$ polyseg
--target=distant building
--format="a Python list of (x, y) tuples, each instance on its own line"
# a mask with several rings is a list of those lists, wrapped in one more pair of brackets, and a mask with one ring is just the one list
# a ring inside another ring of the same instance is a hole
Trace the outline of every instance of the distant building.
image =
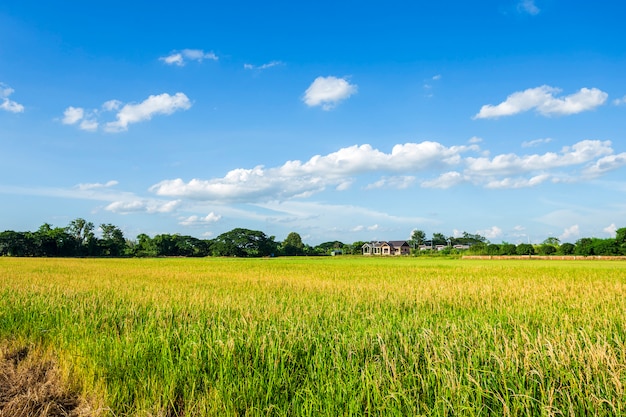
[(407, 241), (371, 241), (373, 242), (365, 243), (362, 247), (362, 251), (363, 255), (370, 256), (395, 256), (410, 255), (410, 246)]

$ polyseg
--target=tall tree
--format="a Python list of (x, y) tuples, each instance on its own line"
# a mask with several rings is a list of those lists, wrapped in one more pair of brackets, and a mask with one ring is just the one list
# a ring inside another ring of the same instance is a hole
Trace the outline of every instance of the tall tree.
[(426, 239), (426, 235), (424, 231), (422, 230), (416, 229), (412, 231), (409, 243), (414, 249), (420, 246), (421, 245), (423, 245)]
[(96, 240), (94, 232), (95, 227), (93, 223), (81, 218), (76, 219), (71, 221), (66, 230), (76, 241), (77, 245), (77, 250), (79, 255), (92, 255), (96, 244)]
[(294, 232), (290, 232), (282, 244), (283, 252), (284, 250), (285, 255), (289, 256), (300, 255), (303, 253), (303, 248), (304, 246), (301, 237), (298, 233)]
[(221, 256), (253, 257), (266, 256), (276, 253), (277, 245), (273, 236), (268, 237), (264, 232), (242, 228), (237, 228), (220, 235), (214, 240), (211, 247), (214, 255)]
[(440, 245), (445, 245), (447, 244), (447, 240), (444, 234), (440, 233), (433, 233), (432, 238), (432, 242), (433, 246)]
[(126, 242), (122, 231), (116, 226), (112, 224), (102, 224), (99, 226), (102, 233), (102, 238), (99, 243), (102, 250), (102, 254), (106, 256), (119, 256), (123, 255), (126, 247)]

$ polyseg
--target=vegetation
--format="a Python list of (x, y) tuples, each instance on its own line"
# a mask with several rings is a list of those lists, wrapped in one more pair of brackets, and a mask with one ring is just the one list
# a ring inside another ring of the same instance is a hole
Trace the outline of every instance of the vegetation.
[[(160, 234), (153, 237), (141, 233), (135, 240), (127, 239), (120, 228), (111, 224), (100, 224), (101, 237), (95, 236), (93, 223), (80, 219), (75, 219), (66, 228), (56, 227), (46, 223), (35, 232), (24, 232), (6, 231), (0, 233), (0, 256), (39, 257), (200, 257), (212, 256), (231, 257), (308, 256), (330, 255), (336, 253), (359, 255), (364, 242), (360, 240), (349, 245), (339, 241), (324, 242), (314, 247), (304, 243), (299, 233), (291, 232), (283, 242), (277, 242), (274, 236), (268, 236), (261, 231), (239, 228), (224, 233), (213, 239), (200, 239), (190, 236), (175, 234)], [(575, 243), (560, 243), (559, 239), (550, 237), (538, 245), (523, 243), (516, 245), (508, 243), (492, 244), (483, 236), (464, 232), (459, 236), (446, 236), (441, 233), (433, 233), (432, 238), (427, 241), (425, 232), (414, 229), (408, 242), (413, 249), (413, 254), (422, 256), (471, 254), (476, 255), (560, 255), (605, 256), (626, 255), (626, 228), (617, 229), (615, 238), (604, 239), (592, 238), (581, 238)], [(433, 250), (420, 250), (430, 246)], [(460, 244), (463, 249), (454, 249)]]
[(614, 416), (626, 414), (626, 330), (623, 313), (626, 309), (626, 264), (622, 262), (473, 261), (376, 257), (244, 259), (220, 258), (188, 259), (117, 259), (5, 258), (0, 258), (0, 351), (37, 352), (57, 362), (57, 373), (70, 390), (107, 416), (197, 416), (272, 415), (279, 416), (396, 415), (463, 416), (574, 415)]

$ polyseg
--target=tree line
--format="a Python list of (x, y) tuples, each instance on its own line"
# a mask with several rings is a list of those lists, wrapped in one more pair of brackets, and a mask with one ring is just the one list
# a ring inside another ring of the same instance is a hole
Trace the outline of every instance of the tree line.
[(193, 257), (219, 256), (240, 257), (290, 256), (304, 255), (313, 256), (330, 254), (332, 250), (348, 249), (350, 246), (337, 241), (326, 242), (314, 247), (303, 243), (300, 234), (291, 232), (283, 242), (277, 241), (274, 236), (268, 236), (261, 231), (239, 228), (224, 233), (213, 239), (201, 239), (191, 236), (176, 234), (161, 234), (151, 237), (146, 234), (140, 234), (133, 240), (126, 238), (120, 228), (111, 224), (102, 224), (98, 226), (100, 237), (96, 236), (97, 229), (93, 223), (80, 218), (72, 221), (65, 227), (55, 227), (45, 222), (38, 230), (25, 232), (5, 231), (0, 233), (0, 256), (33, 257)]
[[(483, 235), (464, 233), (459, 237), (447, 237), (440, 233), (433, 233), (432, 238), (427, 240), (425, 232), (421, 230), (413, 230), (409, 242), (415, 250), (414, 255), (431, 255), (433, 251), (443, 255), (463, 252), (474, 255), (508, 256), (515, 255), (540, 255), (544, 256), (555, 255), (602, 256), (626, 256), (626, 227), (617, 229), (615, 238), (591, 238), (587, 237), (578, 239), (575, 243), (561, 243), (557, 237), (549, 237), (540, 244), (521, 243), (516, 245), (505, 241), (499, 244), (490, 243)], [(467, 245), (470, 249), (455, 249), (454, 245)], [(420, 250), (426, 247), (432, 249)]]
[[(100, 237), (96, 236), (96, 226), (91, 222), (79, 218), (72, 221), (65, 227), (54, 227), (46, 222), (34, 232), (5, 231), (0, 233), (0, 256), (35, 257), (194, 257), (216, 256), (239, 257), (294, 256), (319, 256), (337, 253), (360, 255), (364, 240), (348, 244), (338, 241), (325, 242), (316, 246), (305, 244), (298, 233), (292, 232), (282, 241), (276, 241), (275, 236), (269, 236), (261, 231), (239, 228), (223, 233), (213, 239), (201, 239), (181, 234), (161, 234), (151, 237), (146, 234), (140, 234), (133, 240), (126, 238), (120, 228), (111, 224), (102, 224), (98, 226)], [(461, 253), (477, 255), (577, 255), (586, 256), (599, 255), (603, 256), (626, 255), (626, 228), (619, 228), (616, 233), (616, 237), (607, 239), (591, 238), (581, 238), (575, 243), (560, 243), (558, 238), (550, 237), (540, 245), (502, 243), (493, 245), (483, 235), (464, 233), (459, 237), (447, 237), (441, 233), (434, 233), (429, 240), (423, 231), (414, 229), (408, 242), (413, 249), (413, 254), (421, 256), (446, 255)], [(464, 245), (470, 249), (456, 250), (454, 245)]]

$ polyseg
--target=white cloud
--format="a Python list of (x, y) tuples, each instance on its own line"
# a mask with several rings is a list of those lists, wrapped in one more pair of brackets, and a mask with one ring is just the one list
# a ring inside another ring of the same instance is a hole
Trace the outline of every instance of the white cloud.
[(491, 228), (483, 230), (480, 230), (476, 233), (488, 239), (494, 239), (502, 236), (503, 232), (502, 229), (496, 226), (492, 226)]
[(70, 106), (64, 112), (64, 116), (61, 120), (62, 123), (68, 125), (73, 125), (78, 123), (79, 129), (87, 131), (97, 131), (99, 124), (95, 118), (97, 117), (97, 111), (92, 111), (88, 113), (82, 108)]
[(97, 130), (99, 126), (99, 124), (96, 120), (92, 119), (85, 119), (83, 120), (82, 120), (79, 126), (81, 130), (83, 130), (93, 132)]
[(179, 224), (186, 226), (191, 226), (204, 225), (217, 222), (221, 219), (221, 215), (217, 215), (213, 212), (211, 212), (206, 216), (202, 217), (195, 215), (190, 216), (185, 218), (181, 218)]
[(174, 51), (169, 55), (164, 57), (160, 57), (159, 59), (169, 65), (183, 66), (189, 61), (194, 61), (201, 62), (206, 59), (216, 61), (220, 58), (212, 52), (206, 52), (200, 49), (184, 49), (180, 51)]
[(64, 116), (61, 123), (70, 125), (74, 124), (81, 120), (84, 116), (84, 109), (79, 107), (75, 107), (69, 106), (64, 112)]
[(315, 79), (305, 92), (303, 100), (309, 107), (320, 106), (325, 110), (331, 110), (341, 101), (346, 99), (357, 92), (357, 86), (349, 83), (346, 79), (332, 76), (324, 77), (319, 76)]
[(581, 164), (589, 162), (599, 157), (612, 154), (611, 141), (587, 140), (583, 140), (570, 147), (563, 147), (560, 153), (549, 152), (542, 155), (535, 154), (531, 155), (519, 156), (511, 153), (498, 155), (491, 159), (484, 157), (474, 158), (469, 156), (466, 160), (467, 164), (467, 171), (473, 175), (512, 175), (536, 171), (541, 171), (561, 167)]
[(552, 177), (547, 174), (540, 174), (542, 175), (537, 175), (530, 178), (507, 178), (496, 180), (492, 180), (486, 183), (485, 187), (491, 189), (509, 189), (524, 188), (536, 186), (546, 181)]
[(546, 144), (552, 142), (552, 138), (539, 138), (541, 139), (537, 139), (523, 142), (521, 146), (525, 148), (529, 147), (533, 147), (538, 146), (542, 144)]
[(626, 103), (626, 96), (624, 96), (624, 97), (616, 99), (613, 100), (613, 104), (616, 105), (621, 105)]
[(101, 110), (95, 109), (87, 111), (83, 108), (70, 106), (64, 111), (64, 115), (60, 122), (67, 125), (77, 125), (81, 130), (92, 131), (97, 131), (100, 126), (100, 120), (105, 112), (110, 112), (119, 110), (116, 114), (116, 120), (105, 123), (104, 130), (108, 132), (115, 133), (128, 130), (128, 126), (133, 123), (149, 120), (155, 115), (163, 114), (168, 115), (180, 110), (186, 110), (191, 107), (191, 103), (187, 96), (180, 92), (173, 95), (165, 93), (158, 95), (152, 95), (142, 102), (138, 104), (128, 104), (124, 105), (120, 100), (109, 100), (102, 104)]
[(536, 15), (540, 13), (540, 9), (536, 6), (534, 0), (520, 0), (517, 6), (518, 11), (532, 15)]
[(611, 236), (615, 236), (616, 234), (617, 228), (615, 224), (613, 223), (602, 230)]
[(111, 180), (103, 184), (101, 183), (82, 183), (77, 185), (76, 187), (80, 190), (89, 190), (105, 188), (109, 188), (115, 186), (119, 184), (119, 182), (115, 180)]
[(175, 210), (180, 205), (181, 201), (180, 200), (164, 201), (145, 199), (137, 198), (134, 199), (115, 201), (106, 206), (105, 210), (120, 214), (126, 214), (139, 212), (154, 213), (169, 213)]
[(377, 181), (373, 183), (366, 186), (365, 188), (368, 189), (391, 188), (396, 189), (405, 189), (409, 187), (415, 183), (416, 178), (413, 176), (393, 176), (389, 177), (384, 177)]
[(9, 99), (9, 96), (14, 93), (14, 89), (13, 89), (2, 83), (0, 83), (0, 109), (10, 112), (15, 113), (20, 113), (24, 111), (24, 106), (16, 102)]
[(439, 74), (438, 74), (434, 76), (433, 75), (432, 80), (435, 80), (436, 81), (441, 79), (443, 77)]
[(464, 156), (465, 152), (481, 152), (477, 144), (447, 147), (437, 142), (410, 143), (395, 145), (388, 154), (367, 144), (347, 147), (326, 155), (316, 155), (304, 162), (298, 160), (288, 161), (280, 166), (267, 168), (263, 166), (233, 169), (224, 176), (210, 179), (166, 179), (150, 187), (150, 191), (163, 196), (219, 202), (242, 202), (253, 203), (307, 198), (328, 189), (339, 191), (347, 190), (361, 175), (379, 173), (383, 174), (380, 180), (365, 186), (366, 190), (388, 187), (402, 189), (408, 187), (418, 180), (413, 174), (421, 171), (436, 178), (419, 180), (421, 187), (446, 189), (463, 183), (494, 189), (533, 187), (548, 182), (572, 182), (589, 179), (626, 165), (626, 153), (615, 155), (610, 141), (584, 140), (562, 148), (560, 152), (549, 152), (542, 154), (519, 155), (511, 153), (487, 157)]
[(482, 106), (478, 114), (474, 115), (474, 119), (496, 118), (503, 116), (509, 116), (534, 109), (541, 114), (545, 116), (558, 115), (569, 115), (591, 110), (605, 103), (609, 94), (595, 88), (582, 88), (576, 93), (560, 98), (553, 96), (559, 93), (560, 89), (545, 85), (543, 86), (529, 89), (509, 95), (505, 101), (497, 105), (486, 105)]
[(115, 111), (119, 109), (123, 103), (121, 101), (117, 100), (110, 100), (103, 103), (102, 108), (103, 110), (108, 111)]
[(127, 104), (123, 106), (116, 115), (117, 121), (106, 123), (105, 130), (109, 132), (119, 132), (127, 130), (129, 124), (135, 123), (151, 119), (154, 115), (163, 114), (168, 115), (173, 113), (178, 110), (188, 110), (191, 106), (191, 102), (185, 94), (179, 92), (172, 96), (166, 93), (158, 95), (152, 95), (142, 102), (138, 104)]
[(459, 184), (465, 181), (463, 175), (456, 171), (452, 171), (441, 174), (437, 179), (431, 180), (422, 181), (421, 186), (424, 188), (433, 188), (446, 189)]
[(327, 186), (336, 186), (341, 190), (344, 183), (350, 180), (350, 176), (362, 173), (375, 172), (389, 172), (422, 171), (430, 168), (450, 166), (461, 162), (460, 153), (478, 150), (477, 145), (446, 147), (438, 143), (425, 141), (420, 143), (409, 143), (394, 146), (390, 154), (374, 149), (369, 145), (352, 146), (324, 156), (317, 155), (305, 162), (297, 161), (289, 161), (279, 167), (266, 169), (262, 165), (251, 169), (236, 169), (229, 172), (224, 177), (210, 180), (193, 179), (186, 183), (181, 179), (165, 180), (149, 188), (158, 195), (184, 197), (220, 201), (251, 201), (276, 199), (281, 200), (299, 197), (307, 197), (315, 193), (323, 191)]
[(594, 178), (599, 176), (605, 173), (619, 168), (626, 165), (626, 153), (621, 153), (614, 155), (608, 155), (599, 159), (587, 167), (583, 170), (583, 174), (589, 177)]
[(260, 65), (247, 64), (243, 64), (245, 69), (254, 70), (263, 70), (271, 68), (276, 66), (283, 65), (283, 62), (279, 61), (271, 61), (271, 62)]
[(559, 237), (560, 240), (563, 241), (580, 235), (579, 225), (575, 224), (565, 229), (564, 231)]

